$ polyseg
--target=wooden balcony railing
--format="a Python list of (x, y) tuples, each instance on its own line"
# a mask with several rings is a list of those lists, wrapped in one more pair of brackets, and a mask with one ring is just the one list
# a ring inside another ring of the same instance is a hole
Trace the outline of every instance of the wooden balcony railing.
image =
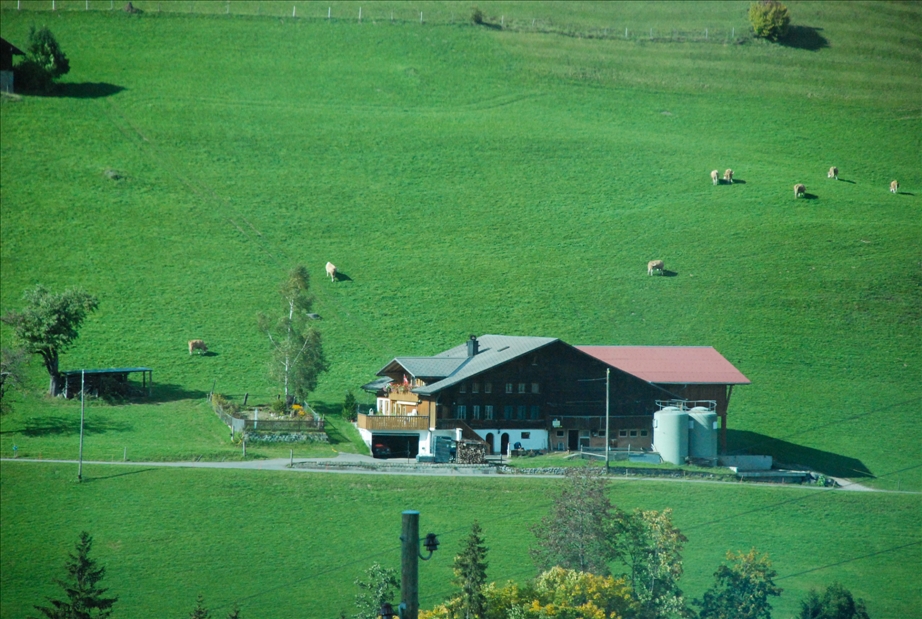
[(374, 415), (358, 414), (357, 424), (360, 429), (364, 429), (372, 431), (379, 430), (429, 430), (429, 420), (428, 416), (422, 415)]

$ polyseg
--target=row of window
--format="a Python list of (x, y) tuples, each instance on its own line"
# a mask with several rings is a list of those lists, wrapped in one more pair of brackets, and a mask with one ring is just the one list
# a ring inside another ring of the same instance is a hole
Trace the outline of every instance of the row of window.
[[(618, 437), (621, 438), (648, 437), (648, 430), (644, 429), (622, 429), (618, 431)], [(605, 430), (592, 431), (592, 436), (605, 437)], [(556, 437), (562, 437), (566, 436), (566, 430), (556, 430)], [(588, 430), (584, 430), (579, 433), (581, 438), (589, 437), (590, 433)]]
[[(474, 405), (469, 407), (466, 405), (455, 405), (455, 419), (467, 420), (469, 411), (472, 419), (477, 420), (483, 419), (488, 420), (498, 419), (509, 420), (517, 419), (520, 420), (536, 420), (540, 419), (540, 406), (536, 405), (527, 406), (523, 405), (514, 406), (512, 405), (506, 405), (498, 408), (491, 405)], [(499, 413), (499, 417), (494, 416)]]
[[(505, 393), (509, 394), (516, 393), (522, 394), (529, 393), (528, 388), (530, 383), (522, 382), (517, 383), (507, 382), (505, 385)], [(486, 382), (482, 384), (478, 382), (471, 382), (471, 393), (480, 393), (482, 388), (484, 393), (489, 394), (493, 392), (493, 386), (491, 382)], [(530, 385), (530, 393), (535, 394), (540, 393), (539, 383), (533, 381)], [(459, 393), (467, 393), (467, 383), (463, 382), (459, 385)]]

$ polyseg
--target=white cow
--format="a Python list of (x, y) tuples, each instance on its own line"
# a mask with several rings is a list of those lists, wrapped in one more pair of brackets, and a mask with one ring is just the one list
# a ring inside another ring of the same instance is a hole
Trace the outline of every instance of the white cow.
[(827, 178), (833, 178), (837, 180), (838, 176), (838, 169), (836, 166), (832, 166), (829, 170), (827, 174)]
[(716, 185), (719, 183), (719, 174), (718, 170), (713, 170), (710, 174), (713, 184)]
[(331, 277), (331, 281), (336, 281), (337, 277), (337, 269), (335, 265), (330, 262), (327, 262), (325, 267), (327, 275)]
[(893, 180), (890, 185), (890, 192), (895, 194), (899, 192), (899, 184), (897, 180)]
[(794, 191), (795, 199), (801, 196), (805, 193), (805, 186), (799, 183), (794, 185)]
[(733, 182), (733, 170), (731, 169), (727, 169), (724, 174), (723, 179), (724, 181), (729, 183), (730, 184), (734, 183)]
[(654, 270), (659, 270), (662, 274), (664, 271), (664, 260), (652, 260), (648, 262), (648, 275), (652, 276)]

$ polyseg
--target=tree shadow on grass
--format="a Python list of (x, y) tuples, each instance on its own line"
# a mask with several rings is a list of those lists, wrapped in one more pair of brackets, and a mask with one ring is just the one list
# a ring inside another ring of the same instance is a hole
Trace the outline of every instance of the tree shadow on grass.
[[(56, 435), (78, 435), (80, 431), (80, 417), (76, 414), (72, 416), (57, 415), (38, 418), (30, 418), (21, 429), (5, 432), (3, 434), (20, 434), (31, 437), (42, 437)], [(110, 432), (129, 432), (134, 428), (129, 422), (112, 420), (104, 416), (99, 416), (95, 411), (91, 416), (86, 416), (84, 422), (84, 434), (88, 435), (103, 434)]]
[(783, 46), (812, 51), (817, 51), (821, 49), (829, 47), (828, 41), (820, 32), (823, 28), (816, 28), (807, 26), (793, 25), (789, 27), (787, 35), (778, 42)]
[(63, 83), (56, 85), (55, 89), (51, 94), (56, 97), (87, 99), (103, 98), (117, 94), (125, 90), (123, 87), (107, 83), (95, 83), (87, 82), (85, 83)]
[(829, 476), (852, 478), (861, 477), (875, 477), (873, 473), (858, 459), (799, 445), (750, 431), (727, 429), (728, 455), (771, 455), (775, 462), (790, 466), (807, 468)]

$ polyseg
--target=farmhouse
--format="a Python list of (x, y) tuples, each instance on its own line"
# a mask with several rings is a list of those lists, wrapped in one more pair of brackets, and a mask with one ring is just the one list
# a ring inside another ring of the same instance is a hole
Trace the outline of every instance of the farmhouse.
[[(668, 404), (690, 399), (705, 400), (725, 421), (730, 385), (750, 382), (711, 347), (575, 347), (556, 338), (495, 335), (471, 336), (466, 343), (430, 357), (396, 357), (377, 373), (380, 378), (362, 387), (376, 396), (376, 408), (358, 416), (357, 427), (368, 446), (392, 454), (431, 456), (439, 437), (485, 441), (488, 454), (508, 453), (510, 446), (529, 450), (573, 450), (604, 447), (607, 437), (611, 448), (651, 448), (653, 414)], [(713, 371), (702, 373), (701, 360), (710, 361)], [(606, 406), (611, 436), (606, 437)], [(651, 373), (651, 365), (660, 371)], [(677, 358), (669, 359), (671, 350)]]

